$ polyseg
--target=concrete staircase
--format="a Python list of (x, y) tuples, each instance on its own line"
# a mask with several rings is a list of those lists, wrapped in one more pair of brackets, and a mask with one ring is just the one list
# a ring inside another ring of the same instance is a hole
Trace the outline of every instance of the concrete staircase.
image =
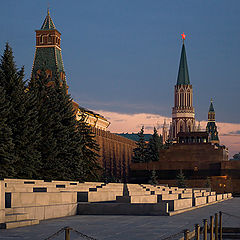
[(39, 220), (37, 219), (30, 219), (28, 213), (14, 213), (12, 209), (6, 209), (5, 218), (5, 223), (1, 223), (0, 225), (0, 229), (8, 229), (20, 227), (33, 225), (38, 224), (39, 224)]

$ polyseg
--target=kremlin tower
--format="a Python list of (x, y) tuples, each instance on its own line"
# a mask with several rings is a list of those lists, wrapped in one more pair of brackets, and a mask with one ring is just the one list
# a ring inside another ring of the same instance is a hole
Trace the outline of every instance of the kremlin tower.
[(46, 69), (47, 78), (51, 79), (57, 71), (60, 73), (60, 77), (62, 81), (66, 81), (63, 63), (60, 44), (61, 42), (61, 34), (56, 28), (51, 18), (49, 12), (49, 8), (45, 19), (40, 30), (36, 30), (36, 47), (33, 65), (32, 70), (32, 76), (39, 74), (42, 69)]
[[(40, 73), (44, 68), (48, 81), (47, 85), (51, 85), (53, 83), (55, 74), (59, 73), (61, 82), (65, 82), (66, 80), (62, 57), (61, 48), (61, 34), (56, 28), (51, 17), (48, 8), (47, 14), (40, 30), (36, 30), (36, 48), (35, 53), (32, 70), (32, 77), (33, 77)], [(86, 123), (95, 128), (100, 129), (106, 131), (110, 123), (105, 117), (99, 114), (80, 106), (74, 101), (72, 101), (73, 105), (73, 109), (75, 110), (76, 115), (76, 119), (79, 120), (79, 116), (84, 115)]]
[(215, 120), (215, 111), (213, 105), (212, 98), (211, 101), (208, 114), (208, 121), (206, 129), (207, 133), (208, 131), (209, 137), (209, 142), (219, 144), (219, 140), (217, 128)]
[(190, 132), (194, 131), (195, 125), (195, 114), (193, 106), (193, 91), (192, 86), (190, 83), (188, 70), (186, 53), (184, 41), (185, 37), (184, 32), (182, 35), (183, 41), (181, 55), (179, 68), (177, 80), (177, 84), (175, 86), (174, 102), (174, 106), (172, 109), (172, 120), (170, 132), (171, 133), (170, 138), (175, 141), (179, 132)]

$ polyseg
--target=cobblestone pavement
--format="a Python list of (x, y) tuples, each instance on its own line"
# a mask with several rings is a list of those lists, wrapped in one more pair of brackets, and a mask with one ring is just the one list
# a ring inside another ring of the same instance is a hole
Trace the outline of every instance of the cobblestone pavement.
[[(39, 225), (25, 227), (6, 230), (0, 230), (0, 240), (43, 240), (45, 239), (63, 227), (69, 226), (85, 234), (97, 239), (102, 240), (140, 240), (149, 239), (153, 240), (162, 239), (186, 229), (192, 230), (197, 223), (202, 225), (202, 220), (205, 218), (209, 220), (210, 216), (220, 211), (224, 212), (223, 217), (223, 226), (240, 227), (240, 198), (235, 198), (216, 204), (197, 209), (176, 215), (172, 216), (118, 216), (114, 215), (110, 216), (82, 215), (68, 217), (56, 219), (41, 221)], [(80, 237), (80, 235), (76, 233), (71, 233), (71, 240), (84, 239)], [(64, 239), (64, 233), (52, 239), (57, 240)], [(231, 215), (224, 214), (226, 213)]]

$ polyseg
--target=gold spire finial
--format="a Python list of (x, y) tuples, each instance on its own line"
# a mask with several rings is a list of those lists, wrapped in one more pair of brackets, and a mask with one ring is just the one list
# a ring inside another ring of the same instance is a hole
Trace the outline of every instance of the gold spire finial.
[(211, 103), (213, 103), (213, 99), (211, 97)]

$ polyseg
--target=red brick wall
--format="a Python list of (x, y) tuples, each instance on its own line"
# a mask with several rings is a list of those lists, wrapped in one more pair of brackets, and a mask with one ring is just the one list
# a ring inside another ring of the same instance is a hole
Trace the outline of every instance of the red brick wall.
[(104, 131), (96, 128), (92, 128), (92, 130), (96, 135), (96, 139), (100, 147), (99, 155), (100, 155), (99, 161), (104, 170), (104, 174), (105, 174), (109, 177), (113, 176), (116, 180), (127, 181), (129, 173), (129, 168), (132, 158), (133, 153), (133, 149), (136, 147), (135, 142), (129, 139), (119, 136), (108, 131)]

